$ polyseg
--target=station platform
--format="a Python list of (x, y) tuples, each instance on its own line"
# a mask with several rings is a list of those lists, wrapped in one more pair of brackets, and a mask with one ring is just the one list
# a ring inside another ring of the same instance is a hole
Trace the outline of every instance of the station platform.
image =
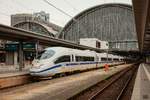
[(124, 69), (132, 65), (133, 64), (128, 64), (124, 65), (120, 65), (113, 67), (110, 68), (109, 71), (104, 71), (104, 69), (100, 69), (92, 71), (82, 73), (78, 74), (76, 74), (64, 77), (54, 79), (45, 81), (43, 81), (35, 83), (28, 84), (23, 86), (17, 87), (8, 91), (2, 92), (0, 95), (0, 100), (65, 100), (88, 88), (101, 81)]
[(32, 76), (29, 75), (29, 71), (14, 71), (12, 72), (0, 73), (0, 89), (8, 88), (11, 87), (20, 85), (28, 83), (31, 81), (30, 78)]
[(0, 73), (0, 79), (3, 78), (11, 77), (23, 75), (29, 74), (29, 71), (27, 70), (23, 71), (14, 71), (10, 72)]
[(150, 64), (146, 64), (142, 63), (143, 64), (140, 64), (136, 78), (134, 87), (132, 96), (131, 100), (150, 100)]
[[(19, 69), (19, 65), (10, 65), (2, 64), (4, 65), (0, 64), (0, 76), (1, 74), (10, 73), (16, 73), (20, 72)], [(22, 67), (22, 71), (24, 72), (29, 70), (31, 67), (31, 65), (24, 65), (26, 66)]]

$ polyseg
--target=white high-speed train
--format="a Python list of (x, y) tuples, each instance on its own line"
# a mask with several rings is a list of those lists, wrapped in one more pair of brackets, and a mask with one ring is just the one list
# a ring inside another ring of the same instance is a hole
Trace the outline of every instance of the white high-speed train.
[(37, 57), (37, 59), (34, 59), (32, 63), (33, 66), (32, 67), (30, 70), (30, 74), (34, 76), (40, 76), (42, 77), (51, 76), (62, 73), (69, 72), (77, 71), (81, 70), (85, 70), (94, 68), (101, 67), (102, 67), (107, 60), (107, 63), (110, 65), (115, 63), (116, 64), (122, 63), (123, 59), (124, 58), (116, 55), (115, 55), (103, 53), (97, 53), (93, 51), (87, 50), (81, 50), (73, 49), (62, 47), (48, 47), (50, 48), (46, 48), (42, 54)]

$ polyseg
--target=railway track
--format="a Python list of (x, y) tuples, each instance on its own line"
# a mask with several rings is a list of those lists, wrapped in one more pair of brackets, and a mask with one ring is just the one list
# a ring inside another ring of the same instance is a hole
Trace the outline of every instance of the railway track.
[[(21, 74), (15, 75), (13, 74), (9, 76), (5, 77), (0, 77), (0, 90), (4, 89), (11, 88), (27, 84), (31, 84), (31, 83), (43, 81), (50, 80), (62, 77), (71, 75), (76, 74), (83, 73), (81, 72), (86, 72), (99, 69), (103, 69), (103, 67), (99, 67), (101, 68), (90, 69), (82, 71), (79, 71), (67, 73), (63, 73), (56, 75), (52, 77), (44, 77), (46, 78), (42, 77), (40, 77), (36, 78), (38, 77), (33, 77), (28, 74), (30, 73), (26, 74)], [(111, 67), (118, 65), (122, 65), (120, 64), (115, 64), (110, 66)]]
[(137, 66), (133, 66), (135, 67), (131, 67), (124, 70), (114, 75), (108, 79), (104, 80), (101, 82), (91, 87), (84, 91), (69, 99), (70, 100), (130, 100), (133, 88), (134, 82), (136, 75), (137, 70)]

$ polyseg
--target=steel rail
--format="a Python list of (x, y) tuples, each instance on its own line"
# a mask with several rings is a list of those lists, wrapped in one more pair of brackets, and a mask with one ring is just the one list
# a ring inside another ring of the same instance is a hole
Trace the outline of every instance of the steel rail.
[(128, 72), (131, 68), (129, 68), (129, 69), (122, 73), (116, 78), (110, 82), (110, 83), (105, 85), (102, 89), (97, 92), (87, 100), (95, 100), (96, 96), (97, 96), (101, 93), (107, 88), (115, 82), (121, 78), (119, 77), (123, 77), (121, 76)]
[(120, 100), (121, 98), (121, 97), (125, 91), (128, 85), (132, 79), (132, 78), (134, 74), (133, 72), (132, 74), (128, 79), (126, 83), (119, 94), (116, 100)]

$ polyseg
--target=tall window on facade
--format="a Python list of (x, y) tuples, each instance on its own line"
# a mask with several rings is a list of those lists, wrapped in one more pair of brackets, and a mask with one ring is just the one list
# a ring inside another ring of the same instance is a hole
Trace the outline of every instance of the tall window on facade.
[(62, 56), (58, 58), (55, 62), (55, 64), (65, 62), (70, 62), (71, 61), (70, 56), (71, 55), (64, 55), (66, 56)]
[(101, 43), (97, 41), (96, 42), (96, 47), (99, 48), (101, 47)]

